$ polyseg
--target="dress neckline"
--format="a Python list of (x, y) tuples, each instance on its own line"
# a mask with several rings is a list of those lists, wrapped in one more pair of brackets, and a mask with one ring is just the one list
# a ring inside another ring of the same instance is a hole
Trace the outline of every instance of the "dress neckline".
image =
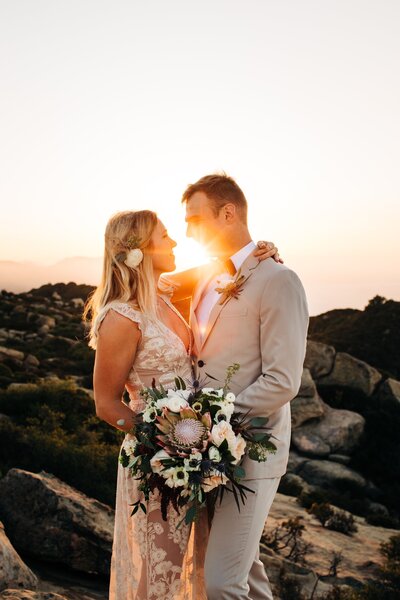
[(187, 356), (191, 356), (192, 346), (192, 338), (191, 331), (190, 327), (186, 321), (180, 313), (170, 301), (162, 295), (158, 295), (159, 298), (177, 315), (184, 324), (188, 332), (189, 336), (189, 348), (187, 348), (184, 342), (180, 336), (173, 330), (169, 327), (160, 319), (158, 320), (164, 328), (166, 330), (181, 342)]

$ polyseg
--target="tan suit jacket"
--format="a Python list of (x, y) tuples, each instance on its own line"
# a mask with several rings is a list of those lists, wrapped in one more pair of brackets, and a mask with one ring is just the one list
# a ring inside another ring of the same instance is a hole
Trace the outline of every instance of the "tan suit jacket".
[[(273, 435), (272, 440), (277, 447), (276, 455), (270, 455), (265, 463), (258, 463), (245, 456), (242, 463), (246, 471), (246, 479), (259, 479), (280, 477), (285, 473), (288, 459), (291, 429), (290, 402), (296, 395), (300, 386), (303, 363), (305, 354), (308, 323), (308, 309), (304, 289), (297, 275), (287, 267), (270, 259), (259, 263), (251, 254), (242, 265), (241, 271), (244, 276), (249, 276), (238, 298), (230, 298), (223, 307), (218, 303), (212, 309), (204, 339), (201, 340), (195, 312), (198, 303), (209, 281), (205, 279), (198, 284), (193, 296), (190, 321), (195, 341), (194, 357), (205, 365), (197, 369), (201, 379), (206, 378), (207, 373), (223, 383), (225, 379), (227, 366), (240, 363), (240, 369), (231, 382), (231, 391), (236, 394), (236, 409), (251, 416), (265, 416), (269, 418), (268, 427)], [(209, 380), (209, 386), (216, 386), (217, 382)]]

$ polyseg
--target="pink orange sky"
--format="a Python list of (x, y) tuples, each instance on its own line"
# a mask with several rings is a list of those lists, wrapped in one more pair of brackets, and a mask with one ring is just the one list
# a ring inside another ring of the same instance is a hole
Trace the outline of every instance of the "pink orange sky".
[[(0, 261), (28, 261), (48, 266), (70, 256), (100, 257), (105, 224), (111, 213), (121, 209), (151, 208), (157, 211), (178, 242), (177, 255), (179, 269), (199, 262), (203, 258), (196, 245), (186, 240), (180, 197), (185, 186), (207, 173), (223, 169), (236, 178), (249, 200), (250, 228), (255, 239), (271, 239), (278, 245), (287, 265), (297, 270), (306, 287), (312, 314), (339, 307), (363, 307), (375, 293), (400, 300), (399, 237), (400, 211), (400, 84), (398, 74), (400, 5), (396, 0), (274, 1), (205, 0), (201, 3), (155, 0), (148, 3), (117, 0), (113, 2), (35, 0), (4, 0), (0, 6), (0, 72), (3, 92), (0, 96), (1, 225)], [(77, 270), (76, 281), (85, 276)]]

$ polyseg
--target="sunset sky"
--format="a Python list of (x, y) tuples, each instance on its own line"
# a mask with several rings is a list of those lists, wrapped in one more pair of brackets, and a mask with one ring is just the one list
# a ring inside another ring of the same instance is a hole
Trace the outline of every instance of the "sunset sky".
[(203, 259), (195, 243), (185, 240), (184, 213), (179, 201), (184, 187), (210, 171), (224, 170), (236, 179), (249, 200), (250, 226), (254, 239), (274, 240), (287, 264), (298, 272), (306, 288), (312, 314), (340, 307), (362, 308), (375, 293), (400, 300), (400, 2), (396, 0), (168, 0), (0, 0), (0, 110), (1, 216), (0, 261), (28, 261), (50, 265), (66, 257), (102, 255), (104, 225), (111, 214), (122, 209), (150, 208), (157, 211), (178, 243), (177, 260), (180, 269)]

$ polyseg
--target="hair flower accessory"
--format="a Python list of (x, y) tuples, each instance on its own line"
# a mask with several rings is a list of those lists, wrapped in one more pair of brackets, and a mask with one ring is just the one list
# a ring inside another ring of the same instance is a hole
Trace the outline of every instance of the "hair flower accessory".
[(144, 256), (142, 250), (139, 248), (141, 240), (135, 234), (125, 241), (119, 243), (124, 249), (115, 256), (116, 261), (124, 264), (130, 268), (135, 269), (142, 261)]
[(137, 268), (143, 259), (143, 252), (138, 248), (129, 251), (125, 260), (124, 259), (124, 264), (130, 268)]

